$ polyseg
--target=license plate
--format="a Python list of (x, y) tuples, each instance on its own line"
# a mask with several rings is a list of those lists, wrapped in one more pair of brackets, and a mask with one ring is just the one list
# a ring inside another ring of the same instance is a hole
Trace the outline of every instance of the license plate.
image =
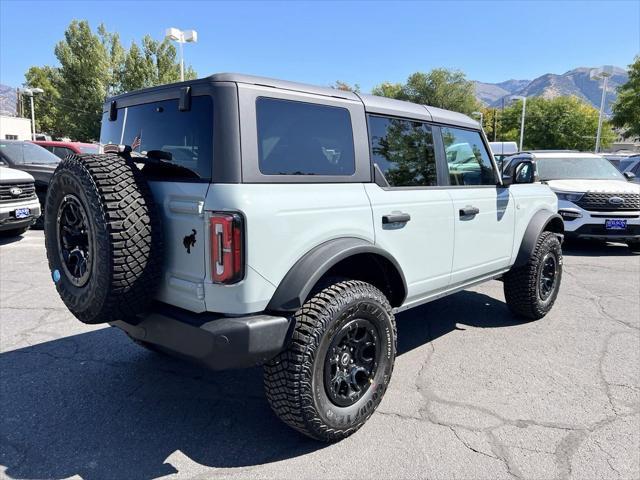
[(30, 208), (20, 208), (15, 210), (15, 218), (17, 219), (21, 219), (29, 217), (31, 215), (30, 210)]
[(627, 220), (619, 219), (607, 219), (605, 222), (605, 229), (610, 230), (625, 230), (627, 227)]

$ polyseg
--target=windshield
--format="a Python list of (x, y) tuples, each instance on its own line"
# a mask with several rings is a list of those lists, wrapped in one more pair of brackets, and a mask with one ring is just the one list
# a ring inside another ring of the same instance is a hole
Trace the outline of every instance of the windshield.
[(59, 163), (60, 159), (46, 149), (34, 144), (26, 142), (8, 142), (4, 143), (0, 143), (0, 152), (11, 164), (55, 164)]
[(591, 157), (579, 158), (540, 158), (536, 159), (537, 170), (540, 180), (545, 181), (550, 180), (573, 179), (625, 179), (621, 173), (608, 161), (601, 157)]
[(193, 96), (189, 111), (179, 111), (177, 98), (118, 109), (116, 121), (109, 121), (109, 112), (105, 112), (103, 116), (100, 141), (102, 145), (111, 144), (124, 144), (132, 147), (132, 156), (143, 155), (152, 150), (160, 150), (170, 154), (172, 162), (190, 170), (199, 177), (205, 179), (211, 179), (213, 148), (213, 102), (210, 96)]

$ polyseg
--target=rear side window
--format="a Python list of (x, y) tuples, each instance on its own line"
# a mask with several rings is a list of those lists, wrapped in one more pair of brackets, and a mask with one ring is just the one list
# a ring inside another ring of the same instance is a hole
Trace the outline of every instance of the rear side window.
[(432, 130), (431, 126), (424, 123), (400, 119), (376, 116), (369, 116), (369, 123), (372, 159), (378, 166), (391, 186), (437, 186), (437, 172)]
[(442, 134), (448, 166), (451, 185), (456, 186), (479, 185), (495, 185), (497, 181), (489, 154), (483, 142), (479, 132), (454, 128), (442, 127)]
[(350, 114), (347, 109), (324, 105), (261, 97), (256, 101), (259, 167), (262, 174), (269, 175), (319, 175), (338, 176), (353, 175), (355, 171), (355, 158), (353, 137)]
[(213, 103), (210, 96), (196, 96), (192, 98), (190, 111), (180, 111), (178, 107), (178, 99), (174, 99), (132, 106), (118, 110), (116, 121), (109, 121), (109, 113), (105, 112), (103, 116), (101, 135), (101, 144), (123, 144), (131, 146), (134, 153), (144, 154), (151, 150), (161, 150), (170, 154), (172, 162), (187, 168), (203, 179), (211, 179), (213, 150)]

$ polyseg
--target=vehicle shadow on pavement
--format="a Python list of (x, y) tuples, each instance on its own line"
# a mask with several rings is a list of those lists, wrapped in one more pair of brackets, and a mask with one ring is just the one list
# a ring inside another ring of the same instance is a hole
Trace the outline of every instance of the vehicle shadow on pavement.
[(573, 241), (563, 243), (563, 255), (570, 256), (595, 257), (606, 256), (633, 256), (637, 255), (630, 250), (625, 243), (610, 243), (580, 240), (571, 240)]
[[(130, 480), (153, 478), (177, 472), (169, 457), (177, 451), (188, 457), (187, 461), (218, 468), (258, 465), (303, 455), (325, 447), (322, 443), (310, 440), (281, 423), (270, 410), (262, 389), (261, 369), (214, 372), (146, 350), (134, 344), (118, 329), (106, 328), (0, 354), (0, 464), (6, 467), (6, 475), (15, 478), (64, 478), (77, 475), (90, 480), (122, 478)], [(483, 327), (504, 327), (518, 324), (502, 303), (480, 293), (463, 292), (399, 315), (399, 355), (409, 351), (464, 325)]]
[(22, 235), (17, 235), (19, 236), (0, 236), (0, 246), (6, 245), (18, 242), (24, 239)]
[(513, 327), (524, 324), (530, 321), (516, 317), (510, 312), (505, 303), (487, 295), (472, 291), (463, 291), (458, 293), (407, 311), (397, 316), (398, 339), (398, 356), (408, 352), (455, 330), (464, 330), (465, 326), (480, 328), (492, 328)]

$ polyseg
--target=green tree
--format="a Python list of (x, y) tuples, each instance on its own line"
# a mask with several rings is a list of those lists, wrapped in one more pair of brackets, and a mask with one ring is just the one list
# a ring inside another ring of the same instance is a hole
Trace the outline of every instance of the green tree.
[[(123, 91), (127, 91), (180, 81), (180, 65), (176, 58), (177, 53), (175, 47), (167, 40), (159, 42), (146, 35), (142, 40), (142, 49), (134, 41), (125, 56), (123, 71), (121, 75), (121, 86)], [(196, 78), (196, 72), (189, 66), (185, 71), (185, 80)]]
[(65, 38), (56, 45), (55, 53), (60, 65), (61, 81), (59, 91), (67, 107), (59, 109), (58, 121), (62, 123), (71, 138), (86, 141), (98, 138), (103, 103), (107, 95), (110, 82), (112, 77), (111, 72), (110, 54), (99, 36), (93, 33), (87, 21), (79, 21), (73, 20), (65, 32)]
[[(584, 151), (594, 150), (597, 130), (599, 111), (576, 96), (548, 99), (537, 97), (527, 99), (525, 121), (525, 130), (523, 146), (524, 150), (539, 149), (572, 149)], [(518, 100), (505, 109), (501, 117), (501, 134), (497, 139), (501, 141), (519, 141), (522, 106), (522, 102)], [(605, 148), (613, 142), (615, 135), (609, 123), (604, 121), (602, 131), (601, 145)]]
[(612, 121), (613, 125), (621, 129), (621, 133), (624, 138), (635, 137), (640, 137), (640, 55), (635, 57), (634, 62), (629, 67), (629, 80), (618, 88), (618, 96), (612, 108), (613, 114)]
[(151, 59), (147, 58), (134, 41), (126, 54), (124, 62), (124, 67), (121, 76), (121, 89), (126, 92), (150, 86), (154, 84), (155, 78), (153, 64)]
[[(31, 67), (25, 75), (25, 86), (42, 88), (46, 92), (36, 98), (37, 120), (38, 130), (50, 133), (58, 137), (65, 136), (77, 140), (96, 140), (99, 136), (102, 107), (106, 97), (130, 90), (178, 81), (180, 76), (175, 47), (166, 40), (159, 42), (146, 35), (142, 40), (142, 48), (133, 42), (128, 52), (122, 47), (118, 33), (109, 33), (102, 24), (94, 34), (88, 22), (75, 20), (68, 26), (63, 40), (54, 47), (59, 66)], [(196, 72), (189, 66), (184, 74), (186, 79), (196, 78)]]
[(126, 52), (120, 42), (119, 33), (109, 33), (103, 23), (98, 26), (98, 35), (109, 56), (109, 66), (110, 74), (107, 89), (109, 95), (114, 95), (122, 92), (121, 83), (121, 78)]
[(352, 87), (352, 85), (348, 83), (343, 81), (337, 80), (337, 81), (329, 87), (339, 90), (348, 91), (357, 93), (361, 92), (360, 85), (356, 83)]
[(372, 91), (374, 95), (379, 95), (460, 112), (470, 114), (478, 109), (479, 105), (475, 97), (473, 83), (467, 80), (462, 71), (437, 68), (427, 73), (417, 72), (409, 76), (405, 84), (383, 83), (375, 87)]
[[(36, 131), (49, 133), (53, 135), (62, 135), (64, 130), (59, 127), (57, 119), (60, 113), (61, 102), (59, 90), (61, 79), (60, 73), (58, 69), (47, 66), (41, 67), (33, 66), (25, 73), (25, 86), (33, 88), (40, 88), (44, 90), (44, 93), (34, 97), (34, 106), (36, 113)], [(26, 116), (30, 116), (30, 106), (28, 97), (22, 96), (23, 105), (22, 110)]]

